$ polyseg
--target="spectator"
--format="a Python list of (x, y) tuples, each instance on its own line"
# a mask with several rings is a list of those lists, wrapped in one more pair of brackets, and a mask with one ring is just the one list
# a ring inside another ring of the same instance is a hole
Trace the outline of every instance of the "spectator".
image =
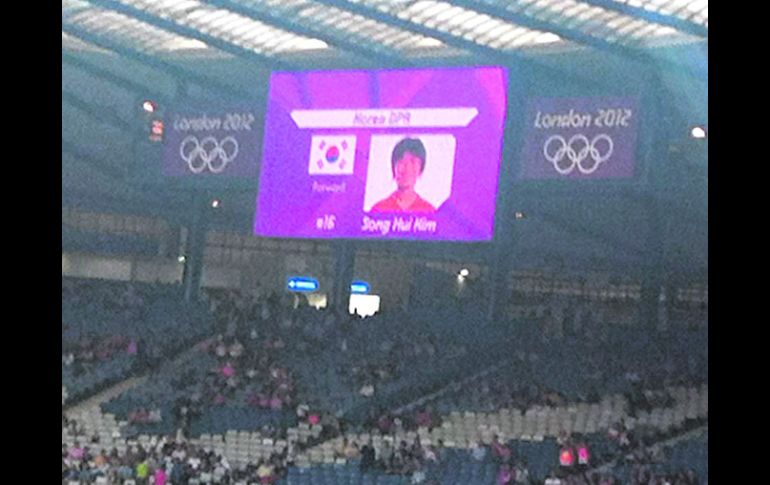
[(360, 395), (361, 395), (368, 398), (373, 396), (375, 392), (374, 386), (371, 384), (365, 384), (360, 390)]
[(358, 448), (354, 442), (350, 442), (345, 446), (343, 451), (344, 457), (349, 460), (356, 459), (360, 456)]
[(487, 453), (487, 449), (481, 442), (477, 442), (475, 446), (472, 448), (471, 453), (472, 457), (477, 461), (483, 461), (486, 457)]
[(427, 447), (423, 448), (424, 460), (427, 462), (437, 463), (439, 461), (438, 456), (436, 450), (433, 446), (425, 446)]
[(259, 465), (257, 472), (257, 475), (261, 484), (268, 484), (272, 483), (275, 479), (273, 467), (268, 463), (264, 462)]
[(549, 475), (544, 482), (544, 485), (562, 485), (562, 479), (558, 478), (554, 470)]
[(588, 467), (590, 463), (590, 451), (587, 445), (584, 441), (579, 441), (575, 447), (577, 454), (577, 464), (582, 467)]
[(165, 467), (166, 466), (162, 465), (155, 470), (154, 479), (154, 485), (166, 485), (167, 477)]
[(526, 465), (526, 460), (522, 460), (515, 466), (515, 483), (520, 484), (530, 484), (530, 478), (529, 471)]
[(510, 449), (499, 441), (499, 437), (495, 434), (491, 445), (493, 457), (497, 460), (503, 462), (507, 462), (512, 458), (512, 453)]
[(426, 475), (425, 471), (421, 469), (418, 469), (413, 472), (411, 479), (411, 484), (421, 484), (425, 482), (426, 480)]
[(379, 461), (380, 465), (383, 469), (390, 469), (392, 461), (393, 455), (393, 450), (391, 446), (388, 441), (384, 441), (380, 449)]
[(80, 445), (78, 441), (75, 441), (74, 445), (70, 448), (69, 453), (69, 458), (75, 461), (79, 461), (83, 459), (85, 452), (83, 448)]
[(349, 443), (347, 436), (343, 436), (343, 438), (339, 445), (335, 447), (334, 453), (336, 458), (343, 458), (345, 455), (345, 450), (347, 447)]
[(361, 451), (361, 458), (360, 467), (362, 472), (366, 472), (375, 466), (375, 451), (372, 445), (371, 440), (368, 443), (364, 445)]
[(514, 483), (514, 475), (513, 471), (508, 463), (503, 463), (499, 470), (497, 477), (497, 485), (510, 485)]
[(135, 474), (137, 480), (137, 484), (144, 485), (148, 485), (149, 469), (149, 465), (146, 460), (147, 459), (143, 459), (136, 465)]
[(559, 462), (560, 466), (564, 468), (569, 469), (573, 467), (575, 463), (575, 453), (573, 447), (569, 444), (565, 444), (561, 449), (559, 453)]

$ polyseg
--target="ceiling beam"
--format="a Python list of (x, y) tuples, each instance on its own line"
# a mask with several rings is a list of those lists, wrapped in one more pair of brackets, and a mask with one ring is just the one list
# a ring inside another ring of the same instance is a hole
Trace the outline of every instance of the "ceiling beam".
[(663, 14), (659, 12), (648, 10), (641, 7), (631, 5), (614, 0), (579, 0), (583, 3), (593, 6), (616, 12), (649, 22), (671, 27), (683, 32), (708, 39), (708, 27), (675, 16)]
[(531, 16), (509, 10), (498, 5), (476, 0), (445, 0), (449, 3), (470, 10), (485, 14), (516, 25), (530, 29), (553, 33), (564, 39), (583, 45), (610, 52), (627, 57), (642, 57), (639, 52), (614, 44), (603, 39), (592, 36), (578, 30), (564, 27), (553, 22), (541, 20)]
[[(526, 63), (537, 66), (558, 76), (564, 75), (564, 71), (545, 64), (530, 56), (526, 56), (516, 52), (504, 51), (480, 44), (464, 38), (453, 35), (449, 33), (408, 20), (361, 3), (355, 3), (345, 0), (315, 0), (316, 2), (351, 12), (394, 27), (439, 40), (447, 45), (467, 51), (481, 56), (487, 60), (503, 64), (518, 63)], [(596, 87), (598, 80), (576, 75), (572, 75), (573, 81), (589, 86)]]
[(114, 167), (103, 163), (91, 155), (86, 153), (74, 144), (62, 138), (62, 155), (66, 154), (73, 158), (90, 166), (99, 172), (117, 182), (124, 183), (124, 174)]
[(565, 27), (550, 21), (546, 21), (527, 15), (509, 10), (500, 6), (477, 0), (445, 0), (452, 4), (470, 10), (485, 14), (526, 28), (553, 33), (566, 40), (602, 51), (627, 59), (650, 65), (674, 69), (686, 72), (699, 78), (703, 78), (707, 74), (701, 71), (669, 60), (656, 57), (649, 52), (615, 43), (599, 37), (593, 36), (579, 30)]
[[(62, 102), (68, 104), (94, 119), (108, 124), (126, 133), (130, 133), (134, 135), (139, 135), (143, 134), (138, 126), (132, 124), (108, 110), (94, 105), (87, 102), (70, 92), (62, 90)], [(114, 178), (120, 178), (123, 183), (129, 172), (121, 170), (114, 166), (110, 166), (105, 173), (109, 173)], [(72, 145), (70, 145), (70, 152), (83, 154), (82, 150), (78, 152), (72, 149)], [(103, 165), (103, 163), (97, 162)]]
[[(111, 165), (105, 163), (101, 158), (86, 152), (76, 144), (62, 138), (62, 154), (70, 157), (76, 161), (85, 164), (116, 182), (117, 185), (126, 191), (122, 194), (116, 192), (116, 187), (108, 188), (107, 192), (102, 192), (83, 194), (79, 194), (84, 197), (93, 198), (97, 197), (101, 200), (120, 200), (137, 207), (147, 209), (151, 207), (150, 213), (171, 214), (177, 214), (181, 208), (176, 205), (173, 198), (169, 199), (163, 192), (141, 190), (128, 180), (120, 170)], [(63, 193), (63, 197), (67, 195), (75, 196), (79, 189), (74, 190), (67, 190), (68, 194)]]
[(221, 95), (226, 95), (235, 99), (251, 99), (254, 93), (250, 93), (206, 76), (203, 76), (175, 64), (147, 54), (137, 49), (131, 48), (98, 35), (80, 27), (68, 24), (62, 23), (62, 31), (69, 35), (82, 41), (115, 53), (126, 58), (165, 72), (173, 77), (177, 82), (190, 81), (208, 90)]
[(268, 55), (258, 53), (254, 51), (237, 45), (223, 39), (177, 23), (173, 21), (152, 15), (140, 9), (111, 0), (87, 0), (88, 2), (101, 8), (111, 10), (139, 21), (178, 35), (203, 42), (222, 51), (269, 68), (289, 69), (298, 67), (292, 63), (280, 60)]
[(84, 100), (73, 93), (63, 89), (62, 92), (62, 101), (67, 103), (90, 116), (98, 120), (112, 125), (121, 130), (131, 133), (139, 133), (139, 127), (129, 122), (118, 116), (109, 110), (95, 105)]
[(230, 0), (204, 0), (209, 4), (238, 14), (256, 21), (272, 25), (280, 29), (292, 32), (307, 37), (315, 38), (340, 49), (354, 54), (373, 63), (381, 63), (407, 65), (412, 63), (392, 49), (361, 43), (354, 39), (348, 38), (341, 31), (325, 29), (323, 26), (311, 27), (292, 19), (286, 15), (270, 9), (270, 7), (258, 10)]
[(171, 103), (171, 98), (147, 86), (135, 82), (116, 74), (93, 63), (80, 58), (68, 52), (62, 51), (62, 62), (108, 82), (125, 90), (140, 95), (145, 95), (166, 105)]

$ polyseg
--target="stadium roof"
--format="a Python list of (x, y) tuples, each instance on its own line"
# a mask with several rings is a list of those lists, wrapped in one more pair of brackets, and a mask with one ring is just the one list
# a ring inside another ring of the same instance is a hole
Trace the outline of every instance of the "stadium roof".
[(95, 49), (116, 45), (149, 55), (166, 53), (245, 57), (278, 67), (287, 65), (286, 53), (315, 50), (328, 50), (363, 58), (407, 62), (420, 48), (433, 48), (433, 54), (508, 52), (534, 46), (547, 45), (570, 47), (581, 45), (632, 55), (642, 47), (690, 42), (708, 37), (708, 0), (529, 0), (511, 1), (477, 0), (146, 0), (62, 0), (63, 47), (74, 50)]

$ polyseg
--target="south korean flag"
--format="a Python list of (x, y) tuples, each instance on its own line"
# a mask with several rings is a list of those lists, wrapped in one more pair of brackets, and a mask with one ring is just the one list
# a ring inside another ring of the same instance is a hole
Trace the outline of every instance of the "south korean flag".
[(314, 135), (312, 138), (308, 173), (311, 175), (352, 175), (354, 167), (356, 139), (355, 135), (334, 136), (326, 135)]

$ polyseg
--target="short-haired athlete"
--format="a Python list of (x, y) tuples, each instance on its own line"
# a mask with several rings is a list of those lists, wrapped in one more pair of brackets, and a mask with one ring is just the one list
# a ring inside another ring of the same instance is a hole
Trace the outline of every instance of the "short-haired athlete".
[(397, 212), (420, 213), (432, 213), (436, 211), (433, 206), (418, 195), (414, 188), (417, 181), (424, 171), (426, 159), (426, 151), (422, 142), (416, 138), (406, 138), (397, 143), (393, 150), (391, 160), (393, 176), (397, 184), (397, 188), (395, 192), (385, 199), (372, 206), (371, 212)]

